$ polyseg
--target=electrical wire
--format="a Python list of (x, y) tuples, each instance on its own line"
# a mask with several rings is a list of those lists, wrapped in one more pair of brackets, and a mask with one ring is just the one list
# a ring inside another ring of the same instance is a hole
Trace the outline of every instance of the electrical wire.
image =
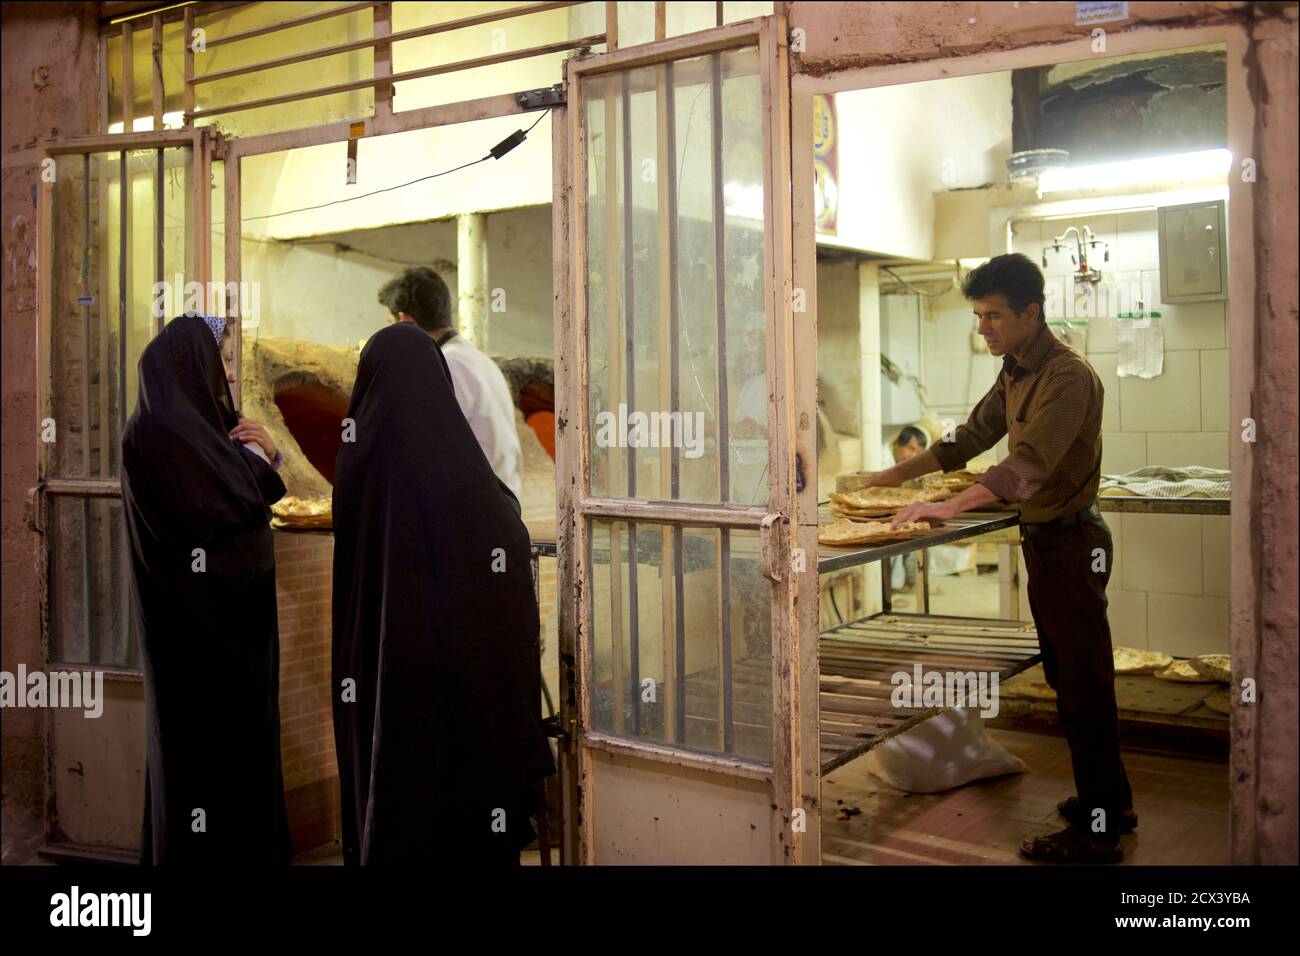
[(914, 288), (901, 277), (895, 273), (888, 267), (881, 266), (881, 271), (888, 275), (903, 288), (907, 291), (913, 294), (928, 298), (936, 298), (944, 296), (953, 291), (951, 285), (947, 288), (939, 292), (927, 292)]
[[(243, 217), (241, 222), (249, 222), (273, 218), (300, 212), (311, 211), (358, 200), (407, 187), (422, 182), (451, 174), (494, 158), (492, 151), (483, 157), (450, 169), (418, 178), (410, 181), (359, 195), (335, 200), (317, 205), (293, 209), (259, 216)], [(525, 138), (552, 109), (547, 108), (527, 130), (522, 131)]]

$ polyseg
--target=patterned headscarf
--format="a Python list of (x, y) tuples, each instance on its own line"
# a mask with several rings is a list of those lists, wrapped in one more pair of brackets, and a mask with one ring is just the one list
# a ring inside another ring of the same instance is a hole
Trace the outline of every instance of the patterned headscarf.
[(186, 315), (196, 315), (201, 318), (205, 322), (212, 333), (219, 348), (226, 326), (226, 320), (222, 317), (206, 314), (191, 312), (187, 312)]

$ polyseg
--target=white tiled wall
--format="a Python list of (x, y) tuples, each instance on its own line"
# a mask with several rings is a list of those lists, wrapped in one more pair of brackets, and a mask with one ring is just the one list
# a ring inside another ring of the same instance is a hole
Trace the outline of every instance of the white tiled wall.
[[(1110, 245), (1110, 262), (1104, 262), (1099, 251), (1089, 261), (1122, 291), (1106, 315), (1089, 319), (1086, 353), (1105, 387), (1102, 473), (1122, 473), (1150, 464), (1228, 467), (1227, 303), (1168, 304), (1160, 301), (1156, 211), (1146, 210), (1071, 220), (1016, 222), (1014, 247), (1041, 265), (1043, 243), (1072, 225), (1087, 226)], [(1105, 515), (1115, 541), (1115, 561), (1108, 591), (1111, 632), (1115, 644), (1162, 651), (1178, 656), (1228, 652), (1229, 517), (1133, 515)], [(973, 404), (972, 370), (979, 367), (980, 385), (987, 389), (997, 371), (955, 351), (968, 342), (971, 317), (968, 305), (956, 295), (932, 300), (933, 319), (927, 324), (923, 346), (925, 380), (936, 411), (961, 419)], [(1135, 296), (1142, 293), (1146, 309), (1161, 311), (1165, 348), (1164, 374), (1150, 380), (1117, 376), (1116, 311), (1138, 309)], [(1073, 269), (1068, 252), (1048, 253), (1047, 278), (1060, 278)], [(940, 365), (930, 365), (930, 357), (941, 358), (926, 342), (946, 339)], [(1022, 618), (1030, 617), (1021, 559)]]
[[(1166, 516), (1105, 513), (1114, 541), (1114, 559), (1108, 591), (1108, 617), (1114, 645), (1162, 651), (1177, 657), (1228, 652), (1229, 516)], [(1031, 620), (1026, 583), (1026, 568), (1020, 559), (1021, 619)]]

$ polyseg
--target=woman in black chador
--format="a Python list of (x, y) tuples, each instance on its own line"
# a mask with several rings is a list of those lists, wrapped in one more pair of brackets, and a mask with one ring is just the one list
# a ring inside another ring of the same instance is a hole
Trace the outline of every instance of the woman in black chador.
[(342, 837), (345, 864), (424, 862), (444, 853), (467, 863), (517, 863), (519, 850), (533, 837), (527, 816), (536, 810), (538, 780), (555, 770), (540, 718), (539, 617), (531, 581), (529, 539), (512, 494), (498, 481), (457, 404), (445, 358), (430, 336), (414, 324), (399, 324), (373, 334), (361, 356), (337, 462), (334, 490), (333, 663), (334, 724), (342, 798)]
[(269, 506), (286, 492), (275, 468), (283, 456), (250, 452), (244, 440), (257, 434), (270, 446), (260, 425), (241, 419), (234, 408), (218, 344), (223, 338), (222, 320), (189, 314), (172, 319), (145, 349), (139, 363), (139, 399), (122, 437), (122, 504), (131, 548), (133, 612), (142, 647), (147, 747), (141, 863), (287, 863), (291, 854), (281, 772), (278, 705), (278, 641), (273, 551)]

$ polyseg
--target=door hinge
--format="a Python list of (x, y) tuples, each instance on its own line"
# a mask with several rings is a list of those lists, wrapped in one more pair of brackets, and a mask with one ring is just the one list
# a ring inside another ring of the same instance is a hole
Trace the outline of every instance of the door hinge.
[(777, 584), (785, 579), (786, 570), (789, 566), (788, 537), (784, 531), (789, 521), (783, 513), (767, 514), (760, 523), (760, 542), (762, 561), (762, 571), (765, 577)]
[(523, 91), (516, 93), (516, 100), (521, 107), (529, 109), (563, 106), (566, 102), (565, 92), (562, 83), (558, 83), (549, 87)]
[(27, 526), (32, 532), (43, 535), (45, 531), (45, 524), (43, 510), (45, 483), (42, 481), (27, 491), (25, 500), (24, 519)]

